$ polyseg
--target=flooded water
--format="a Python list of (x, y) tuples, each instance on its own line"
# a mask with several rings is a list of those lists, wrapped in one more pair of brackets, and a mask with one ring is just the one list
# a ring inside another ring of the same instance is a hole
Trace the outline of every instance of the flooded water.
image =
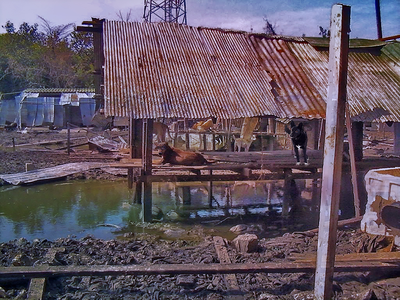
[[(99, 238), (107, 239), (118, 238), (129, 232), (142, 232), (148, 230), (141, 221), (142, 206), (133, 202), (134, 190), (128, 190), (126, 180), (116, 181), (68, 181), (29, 186), (8, 186), (0, 187), (0, 243), (23, 237), (31, 241), (36, 238), (52, 240), (69, 236), (79, 238), (89, 235)], [(309, 184), (304, 180), (296, 185), (299, 203), (303, 203), (301, 210), (302, 219), (287, 217), (285, 212), (291, 210), (291, 202), (284, 199), (283, 183), (267, 181), (226, 183), (217, 181), (213, 183), (211, 203), (208, 191), (208, 183), (153, 183), (153, 202), (154, 210), (160, 220), (157, 224), (172, 224), (185, 229), (198, 225), (204, 226), (205, 229), (223, 236), (229, 236), (231, 227), (238, 224), (252, 224), (257, 230), (259, 236), (274, 236), (290, 231), (313, 228), (317, 226), (317, 213), (311, 212)]]

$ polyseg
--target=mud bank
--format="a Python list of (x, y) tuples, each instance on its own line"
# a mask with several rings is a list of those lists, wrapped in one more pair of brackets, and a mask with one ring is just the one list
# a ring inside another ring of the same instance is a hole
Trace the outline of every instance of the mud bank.
[[(53, 241), (43, 240), (28, 241), (23, 238), (0, 244), (0, 266), (25, 265), (34, 266), (45, 262), (51, 265), (137, 265), (150, 266), (156, 264), (203, 264), (220, 263), (212, 237), (205, 234), (200, 226), (196, 226), (186, 234), (191, 239), (162, 239), (158, 236), (145, 234), (127, 235), (121, 240), (101, 240), (89, 236), (81, 239), (64, 238)], [(45, 299), (231, 299), (224, 280), (224, 275), (200, 275), (189, 275), (93, 276), (52, 278), (48, 280), (45, 290)], [(252, 274), (236, 274), (242, 299), (312, 299), (313, 295), (314, 277), (313, 273), (278, 274), (250, 273)], [(226, 240), (226, 247), (232, 263), (256, 263), (272, 262), (285, 263), (293, 255), (316, 253), (317, 245), (317, 235), (309, 232), (298, 232), (271, 239), (259, 239), (256, 251), (249, 253), (239, 253), (230, 242)], [(334, 284), (335, 299), (398, 299), (400, 295), (400, 272), (396, 274), (368, 272), (335, 273)], [(349, 229), (338, 232), (338, 243), (337, 254), (379, 251), (388, 245), (383, 238), (365, 234), (356, 229)], [(26, 297), (29, 284), (27, 280), (13, 280), (1, 279), (0, 284), (4, 298)], [(50, 248), (62, 248), (51, 262), (42, 259)]]

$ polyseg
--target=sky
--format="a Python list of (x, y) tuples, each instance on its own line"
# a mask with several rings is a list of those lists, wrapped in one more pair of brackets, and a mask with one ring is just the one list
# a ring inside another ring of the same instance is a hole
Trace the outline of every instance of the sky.
[[(337, 1), (320, 0), (186, 0), (187, 24), (191, 26), (198, 26), (258, 32), (262, 32), (265, 25), (264, 17), (274, 26), (277, 34), (292, 36), (319, 36), (319, 26), (329, 29), (331, 7)], [(17, 29), (24, 21), (31, 25), (38, 23), (40, 27), (43, 23), (39, 16), (49, 22), (51, 26), (63, 25), (74, 23), (79, 26), (84, 21), (89, 21), (93, 17), (111, 20), (120, 20), (119, 14), (125, 18), (130, 13), (130, 21), (142, 21), (145, 0), (0, 0), (0, 25), (4, 26), (10, 20)], [(377, 39), (377, 33), (375, 7), (375, 0), (345, 0), (340, 3), (351, 6), (350, 38), (360, 38)], [(383, 36), (386, 37), (400, 34), (400, 0), (380, 0)], [(5, 33), (4, 28), (0, 27), (0, 33)]]

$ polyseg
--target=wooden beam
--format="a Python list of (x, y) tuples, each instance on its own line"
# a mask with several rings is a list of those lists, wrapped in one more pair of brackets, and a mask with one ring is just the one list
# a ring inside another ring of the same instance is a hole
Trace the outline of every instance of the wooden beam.
[[(254, 264), (250, 263), (246, 264), (172, 264), (138, 265), (126, 265), (122, 266), (112, 265), (93, 265), (79, 266), (75, 265), (63, 266), (38, 266), (0, 267), (0, 278), (18, 278), (22, 277), (27, 278), (87, 276), (149, 275), (168, 274), (172, 275), (183, 274), (230, 274), (235, 273), (239, 274), (258, 273), (310, 273), (315, 272), (315, 262), (268, 262)], [(335, 266), (335, 272), (395, 271), (399, 271), (400, 267), (398, 261), (390, 262), (368, 261), (355, 261), (351, 263), (338, 261)]]
[(393, 124), (394, 128), (394, 154), (400, 154), (400, 123), (398, 122), (396, 122)]
[(349, 38), (350, 26), (350, 6), (346, 6), (341, 4), (336, 4), (332, 6), (331, 15), (331, 33), (329, 53), (329, 62), (328, 66), (329, 74), (329, 81), (326, 114), (326, 129), (323, 170), (322, 178), (318, 244), (317, 265), (315, 277), (315, 282), (314, 299), (319, 300), (326, 300), (331, 299), (334, 267), (340, 192), (341, 187), (342, 165), (343, 141), (344, 135), (346, 92)]
[(142, 202), (143, 216), (143, 222), (152, 222), (152, 182), (147, 180), (147, 176), (152, 174), (152, 158), (153, 124), (153, 119), (145, 119), (143, 122), (143, 151), (142, 149), (143, 156), (142, 160), (143, 166), (143, 198)]
[[(28, 292), (27, 299), (34, 300), (39, 300), (43, 299), (44, 289), (45, 291), (46, 278), (33, 278), (30, 283)], [(45, 260), (49, 261), (54, 260), (55, 257), (58, 252), (62, 252), (65, 251), (65, 248), (50, 248), (46, 254), (45, 256)], [(48, 265), (48, 262), (44, 264)]]
[(77, 27), (76, 31), (81, 32), (93, 32), (100, 33), (102, 32), (102, 28), (98, 28), (86, 26), (77, 26)]
[[(229, 255), (225, 246), (225, 243), (222, 237), (216, 236), (213, 237), (214, 244), (218, 257), (219, 260), (221, 264), (231, 264), (231, 259), (230, 261)], [(240, 291), (239, 285), (236, 276), (233, 274), (227, 274), (224, 276), (225, 282), (225, 284), (229, 294), (229, 292), (231, 292), (236, 293)]]
[(351, 168), (351, 176), (353, 191), (353, 197), (355, 212), (355, 216), (358, 217), (361, 215), (360, 204), (359, 194), (358, 189), (357, 174), (356, 165), (355, 152), (353, 138), (352, 128), (350, 115), (349, 106), (347, 102), (346, 104), (346, 121), (347, 133), (349, 145), (350, 162)]

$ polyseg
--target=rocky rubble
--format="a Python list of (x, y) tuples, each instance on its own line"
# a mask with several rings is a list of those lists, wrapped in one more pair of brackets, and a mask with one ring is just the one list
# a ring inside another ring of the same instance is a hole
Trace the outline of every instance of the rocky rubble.
[[(62, 248), (52, 261), (45, 261), (51, 265), (125, 265), (184, 264), (202, 264), (219, 263), (212, 237), (204, 234), (200, 227), (194, 227), (192, 232), (188, 232), (191, 240), (180, 239), (166, 240), (153, 235), (140, 234), (119, 240), (101, 240), (89, 236), (81, 239), (64, 238), (53, 241), (43, 240), (28, 241), (22, 238), (18, 240), (0, 244), (0, 266), (23, 265), (35, 265), (43, 263), (43, 258), (50, 248)], [(223, 275), (200, 275), (98, 276), (51, 278), (46, 284), (45, 299), (230, 299), (225, 283)], [(314, 280), (313, 274), (298, 273), (278, 274), (236, 274), (243, 299), (312, 299)], [(315, 253), (317, 246), (317, 235), (309, 232), (298, 232), (271, 239), (259, 239), (257, 251), (246, 253), (238, 252), (232, 243), (228, 243), (227, 249), (232, 263), (285, 262), (292, 253)], [(399, 274), (382, 274), (366, 273), (336, 273), (334, 285), (335, 299), (400, 299), (400, 281)], [(368, 249), (375, 251), (384, 247), (383, 239), (379, 240), (357, 230), (347, 230), (338, 232), (338, 254), (351, 253)], [(0, 296), (7, 298), (23, 297), (27, 295), (28, 281), (18, 281), (0, 280)]]

